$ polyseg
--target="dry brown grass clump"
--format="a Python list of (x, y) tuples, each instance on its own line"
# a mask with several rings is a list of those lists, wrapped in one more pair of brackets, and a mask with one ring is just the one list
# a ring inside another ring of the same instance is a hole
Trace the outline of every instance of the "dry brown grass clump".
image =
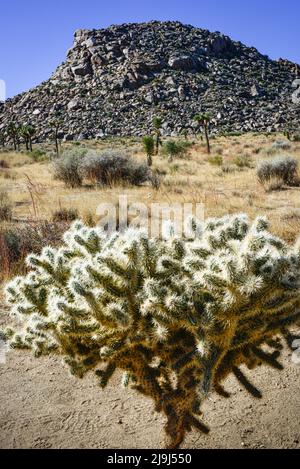
[(26, 273), (26, 269), (25, 260), (28, 254), (32, 252), (39, 253), (43, 247), (48, 245), (55, 246), (61, 242), (63, 233), (69, 226), (65, 223), (34, 222), (23, 224), (14, 224), (8, 223), (0, 225), (0, 280), (8, 279), (13, 275)]

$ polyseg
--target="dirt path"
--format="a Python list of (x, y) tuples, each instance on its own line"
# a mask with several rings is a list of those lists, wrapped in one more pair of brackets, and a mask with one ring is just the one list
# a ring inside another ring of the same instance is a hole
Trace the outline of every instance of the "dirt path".
[[(163, 418), (154, 412), (151, 402), (132, 391), (123, 390), (119, 384), (120, 376), (116, 376), (105, 392), (97, 387), (95, 377), (91, 376), (81, 381), (69, 376), (60, 360), (55, 358), (34, 359), (31, 354), (12, 351), (7, 355), (7, 363), (0, 366), (0, 448), (122, 448), (163, 448)], [(204, 406), (205, 422), (211, 427), (211, 435), (203, 436), (195, 432), (189, 435), (183, 448), (300, 448), (300, 367), (291, 363), (291, 352), (285, 351), (283, 362), (287, 365), (282, 373), (264, 367), (248, 374), (265, 395), (261, 401), (254, 400), (241, 388), (234, 378), (230, 378), (226, 384), (227, 390), (232, 390), (232, 396), (229, 400), (212, 395)]]

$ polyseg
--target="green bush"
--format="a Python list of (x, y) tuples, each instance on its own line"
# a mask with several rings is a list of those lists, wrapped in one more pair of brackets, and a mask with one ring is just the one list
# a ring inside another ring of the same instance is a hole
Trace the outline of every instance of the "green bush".
[(181, 158), (185, 157), (186, 156), (191, 145), (191, 143), (187, 141), (179, 141), (169, 140), (164, 143), (164, 144), (162, 148), (162, 154), (168, 157), (170, 162), (176, 157)]
[(31, 157), (35, 162), (39, 162), (44, 161), (47, 159), (47, 152), (43, 150), (35, 148), (31, 152), (29, 151), (28, 150), (27, 155)]
[(220, 155), (213, 155), (215, 156), (211, 156), (208, 158), (208, 162), (212, 165), (217, 166), (222, 166), (223, 164), (223, 157)]
[(249, 155), (238, 155), (234, 160), (234, 164), (240, 168), (251, 168), (252, 166), (252, 161)]

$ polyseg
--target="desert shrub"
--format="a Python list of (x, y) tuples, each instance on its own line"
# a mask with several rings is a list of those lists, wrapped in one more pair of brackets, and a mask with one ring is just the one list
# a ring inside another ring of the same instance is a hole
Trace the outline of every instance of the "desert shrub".
[(250, 382), (244, 371), (245, 366), (252, 370), (263, 363), (278, 369), (282, 368), (278, 361), (280, 345), (276, 339), (280, 336), (288, 334), (288, 329), (300, 323), (300, 241), (292, 247), (270, 233), (265, 219), (259, 218), (252, 224), (244, 214), (215, 219), (210, 219), (201, 225), (192, 220), (190, 237), (182, 239), (170, 236), (163, 240), (151, 239), (142, 231), (133, 229), (107, 237), (99, 228), (89, 228), (77, 221), (65, 235), (61, 249), (46, 247), (39, 256), (30, 255), (26, 261), (31, 270), (27, 276), (17, 278), (7, 285), (6, 293), (12, 316), (17, 318), (20, 325), (16, 330), (9, 327), (1, 334), (13, 349), (31, 349), (36, 357), (50, 354), (61, 355), (73, 375), (82, 378), (89, 372), (95, 372), (101, 388), (106, 387), (117, 369), (123, 371), (123, 385), (131, 387), (154, 401), (156, 410), (162, 412), (167, 419), (166, 430), (170, 448), (178, 448), (193, 427), (207, 434), (208, 429), (200, 419), (203, 404), (209, 393), (214, 390), (224, 397), (229, 397), (222, 384), (231, 373), (252, 396), (261, 397), (259, 390)]
[(19, 225), (5, 226), (0, 227), (0, 278), (22, 273), (26, 272), (25, 257), (32, 252), (39, 253), (43, 247), (50, 245), (54, 246), (62, 242), (62, 235), (68, 226), (66, 223), (59, 223), (39, 222), (41, 223)]
[(260, 162), (257, 169), (257, 175), (260, 183), (265, 184), (274, 184), (274, 180), (277, 188), (281, 185), (286, 184), (292, 184), (296, 181), (297, 177), (297, 173), (298, 163), (296, 159), (292, 157), (288, 156), (279, 156), (269, 160), (265, 160)]
[(217, 166), (222, 166), (223, 164), (223, 157), (220, 155), (213, 155), (208, 158), (208, 162), (212, 165)]
[(215, 154), (220, 155), (222, 155), (224, 151), (223, 147), (221, 146), (216, 146), (214, 149)]
[(274, 142), (271, 147), (266, 149), (266, 154), (269, 155), (274, 155), (281, 152), (282, 151), (286, 151), (291, 149), (291, 145), (290, 142), (286, 141), (282, 141), (280, 140), (275, 142)]
[(41, 149), (36, 148), (31, 151), (28, 151), (26, 154), (32, 158), (35, 162), (39, 162), (44, 161), (47, 159), (47, 152)]
[(279, 151), (283, 150), (287, 150), (291, 149), (291, 145), (290, 142), (286, 141), (280, 141), (282, 140), (274, 142), (273, 147), (277, 149)]
[(63, 181), (67, 187), (71, 187), (72, 188), (81, 186), (83, 179), (79, 169), (83, 159), (87, 152), (86, 148), (75, 147), (71, 149), (64, 152), (63, 155), (54, 162), (54, 175), (55, 179)]
[(68, 209), (64, 208), (60, 208), (60, 209), (54, 212), (52, 218), (53, 222), (69, 222), (74, 221), (79, 218), (79, 214), (77, 209), (72, 208)]
[(180, 168), (181, 167), (177, 164), (173, 164), (171, 165), (170, 166), (170, 172), (171, 174), (175, 174), (179, 172)]
[(234, 164), (240, 168), (251, 168), (252, 164), (252, 162), (251, 158), (247, 155), (243, 154), (245, 155), (237, 155), (234, 160)]
[(235, 165), (230, 165), (226, 164), (228, 165), (222, 165), (221, 168), (222, 172), (226, 174), (228, 174), (233, 173), (237, 171), (237, 169)]
[(151, 172), (147, 165), (138, 162), (132, 158), (125, 152), (117, 150), (106, 150), (99, 152), (90, 150), (80, 164), (80, 175), (95, 183), (103, 185), (111, 185), (122, 182), (134, 185), (140, 185), (149, 180)]
[(296, 142), (300, 142), (300, 134), (297, 134), (293, 135), (293, 141)]
[(9, 170), (10, 171), (5, 171), (2, 173), (0, 173), (0, 174), (4, 179), (9, 180), (16, 180), (17, 178), (17, 173), (13, 171)]
[(12, 204), (6, 192), (0, 190), (0, 221), (10, 221), (12, 218)]
[(177, 140), (177, 145), (179, 148), (179, 156), (181, 157), (185, 157), (192, 146), (193, 145), (192, 142), (184, 140), (179, 140), (178, 142)]
[(9, 169), (9, 165), (7, 161), (5, 160), (0, 160), (0, 169)]
[(168, 157), (169, 161), (172, 162), (175, 157), (182, 158), (186, 156), (191, 145), (191, 143), (187, 141), (181, 141), (167, 140), (164, 144), (162, 148), (162, 154)]

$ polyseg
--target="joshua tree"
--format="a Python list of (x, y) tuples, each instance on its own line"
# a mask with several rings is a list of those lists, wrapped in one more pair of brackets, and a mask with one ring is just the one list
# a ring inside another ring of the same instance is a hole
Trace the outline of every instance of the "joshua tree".
[(284, 136), (290, 141), (292, 140), (291, 135), (291, 131), (288, 129), (287, 128), (284, 132)]
[(159, 146), (163, 145), (162, 144), (161, 136), (162, 120), (160, 117), (154, 117), (153, 120), (153, 125), (156, 135), (156, 155), (158, 155), (159, 150)]
[(31, 151), (32, 153), (32, 140), (35, 134), (35, 129), (32, 125), (28, 124), (26, 124), (20, 127), (20, 134), (23, 138), (25, 142), (26, 148), (27, 151)]
[(185, 140), (189, 139), (188, 138), (188, 129), (183, 129), (182, 132), (183, 137), (184, 135)]
[(153, 158), (155, 147), (155, 145), (154, 140), (152, 136), (145, 136), (143, 139), (143, 143), (144, 149), (146, 153), (147, 157), (147, 163), (149, 167), (151, 167), (153, 163)]
[(27, 127), (27, 132), (29, 143), (29, 150), (32, 152), (33, 149), (32, 140), (36, 132), (36, 130), (34, 126), (30, 124), (28, 124)]
[(7, 129), (7, 133), (9, 137), (13, 142), (14, 149), (15, 151), (18, 150), (19, 146), (19, 134), (20, 130), (19, 128), (13, 120), (8, 126)]
[(175, 156), (181, 153), (181, 148), (176, 142), (172, 140), (169, 140), (164, 144), (163, 151), (168, 157), (168, 161), (171, 163), (172, 163)]
[(27, 125), (22, 125), (20, 128), (20, 136), (24, 139), (27, 152), (28, 150), (29, 152), (29, 141), (27, 131)]
[(188, 237), (181, 239), (171, 236), (172, 228), (166, 240), (150, 239), (143, 230), (133, 230), (108, 236), (99, 227), (90, 228), (77, 221), (64, 236), (64, 245), (58, 249), (45, 247), (41, 255), (30, 255), (26, 262), (31, 271), (24, 277), (18, 277), (6, 287), (7, 300), (11, 307), (11, 315), (18, 319), (19, 329), (7, 328), (0, 335), (14, 349), (31, 349), (36, 357), (52, 354), (63, 357), (73, 375), (82, 378), (89, 372), (94, 371), (101, 387), (105, 388), (117, 369), (124, 371), (123, 384), (154, 400), (156, 410), (163, 413), (167, 419), (166, 430), (170, 448), (178, 448), (188, 432), (195, 428), (207, 434), (208, 429), (200, 419), (203, 405), (209, 392), (215, 391), (223, 397), (230, 397), (222, 384), (232, 373), (245, 389), (256, 398), (262, 397), (259, 390), (249, 381), (244, 370), (246, 366), (255, 375), (254, 369), (263, 363), (279, 370), (283, 367), (278, 361), (281, 346), (278, 340), (281, 336), (290, 338), (289, 328), (300, 325), (300, 240), (292, 247), (270, 233), (265, 219), (259, 217), (252, 225), (244, 214), (208, 220), (203, 225), (192, 219)]
[(211, 152), (209, 137), (208, 129), (211, 118), (209, 114), (205, 113), (201, 113), (194, 116), (194, 121), (198, 123), (199, 127), (202, 127), (204, 130), (206, 140), (207, 148), (207, 153), (210, 154)]
[(58, 134), (59, 136), (59, 131), (63, 123), (63, 120), (59, 117), (55, 117), (50, 123), (51, 126), (54, 130), (55, 145), (56, 151), (56, 155), (59, 156), (59, 141)]

